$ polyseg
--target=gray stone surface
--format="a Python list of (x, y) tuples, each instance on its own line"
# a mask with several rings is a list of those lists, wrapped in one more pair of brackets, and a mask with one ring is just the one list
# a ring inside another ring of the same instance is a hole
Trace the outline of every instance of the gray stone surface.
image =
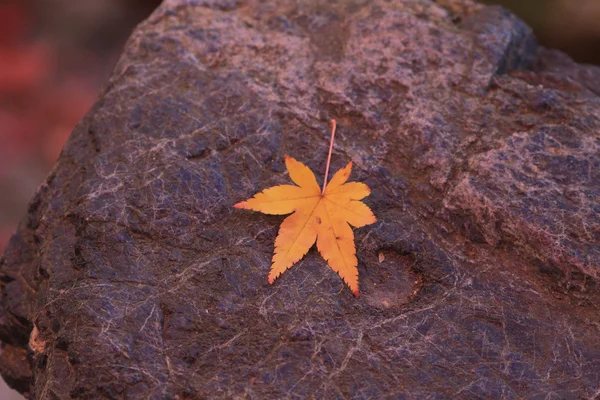
[[(460, 1), (217, 1), (167, 0), (132, 36), (101, 98), (72, 134), (54, 170), (31, 203), (27, 215), (0, 262), (0, 371), (9, 384), (37, 399), (72, 398), (320, 398), (325, 399), (592, 398), (600, 393), (599, 213), (600, 68), (577, 65), (561, 53), (537, 47), (529, 28), (506, 10)], [(367, 200), (379, 223), (356, 230), (361, 297), (354, 297), (314, 250), (270, 287), (266, 280), (280, 218), (235, 210), (232, 205), (269, 186), (289, 182), (282, 160), (286, 153), (308, 164), (322, 180), (328, 145), (328, 120), (339, 121), (332, 169), (355, 162), (352, 179), (368, 183), (373, 193)]]

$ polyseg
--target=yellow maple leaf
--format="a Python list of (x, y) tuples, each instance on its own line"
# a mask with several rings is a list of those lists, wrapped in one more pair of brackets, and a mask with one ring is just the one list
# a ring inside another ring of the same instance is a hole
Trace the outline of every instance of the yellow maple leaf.
[(354, 242), (354, 235), (351, 226), (360, 227), (376, 222), (376, 218), (368, 207), (359, 201), (370, 194), (370, 189), (364, 183), (356, 182), (346, 183), (351, 172), (352, 162), (335, 174), (327, 186), (321, 190), (312, 171), (302, 163), (286, 155), (285, 159), (286, 167), (293, 182), (297, 185), (282, 185), (269, 188), (257, 194), (251, 199), (235, 204), (235, 208), (247, 209), (269, 214), (281, 215), (293, 213), (282, 222), (275, 243), (275, 250), (268, 279), (271, 284), (285, 271), (302, 258), (316, 241), (318, 250), (331, 268), (339, 274), (355, 295), (358, 295), (358, 276), (356, 252)]

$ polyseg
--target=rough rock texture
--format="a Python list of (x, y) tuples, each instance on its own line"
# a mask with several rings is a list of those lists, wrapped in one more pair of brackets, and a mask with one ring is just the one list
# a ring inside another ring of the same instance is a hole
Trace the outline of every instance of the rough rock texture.
[[(53, 171), (32, 202), (29, 211), (1, 261), (0, 333), (2, 374), (10, 384), (37, 399), (74, 398), (200, 398), (439, 399), (447, 398), (564, 399), (589, 398), (600, 395), (600, 151), (600, 68), (577, 65), (562, 54), (537, 47), (528, 27), (506, 10), (455, 0), (340, 1), (336, 2), (167, 0), (132, 36), (101, 99), (73, 133)], [(266, 279), (280, 218), (234, 210), (231, 205), (268, 186), (288, 182), (282, 161), (285, 153), (305, 162), (323, 179), (330, 118), (339, 120), (332, 169), (354, 160), (353, 179), (367, 182), (373, 193), (366, 200), (379, 219), (377, 224), (356, 230), (361, 296), (356, 299), (314, 250), (270, 287)]]

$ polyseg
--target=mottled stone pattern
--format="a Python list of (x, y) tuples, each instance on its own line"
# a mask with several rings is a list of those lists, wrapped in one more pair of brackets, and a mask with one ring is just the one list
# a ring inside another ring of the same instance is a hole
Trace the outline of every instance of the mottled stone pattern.
[[(600, 172), (600, 68), (575, 64), (563, 54), (537, 47), (529, 28), (509, 12), (463, 0), (266, 1), (168, 0), (133, 34), (100, 100), (74, 131), (51, 175), (32, 201), (27, 214), (0, 262), (0, 369), (7, 382), (33, 398), (186, 399), (206, 398), (431, 399), (573, 399), (600, 396)], [(377, 224), (356, 230), (361, 296), (356, 299), (314, 250), (270, 287), (266, 280), (275, 237), (282, 218), (234, 210), (231, 205), (266, 187), (289, 182), (283, 163), (284, 153), (303, 161), (323, 179), (328, 140), (328, 120), (339, 121), (332, 169), (354, 162), (353, 180), (361, 180), (373, 189), (366, 201), (378, 217)]]

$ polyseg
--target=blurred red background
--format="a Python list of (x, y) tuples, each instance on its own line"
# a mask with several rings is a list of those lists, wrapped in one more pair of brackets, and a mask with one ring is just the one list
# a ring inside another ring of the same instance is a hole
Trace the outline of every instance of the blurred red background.
[[(27, 203), (56, 160), (63, 144), (75, 125), (93, 104), (102, 85), (107, 80), (125, 41), (136, 24), (145, 18), (158, 4), (159, 0), (40, 0), (12, 1), (0, 0), (0, 253), (25, 212)], [(502, 3), (525, 19), (535, 30), (543, 45), (564, 49), (579, 61), (600, 63), (600, 0), (490, 0), (486, 3)]]
[(159, 0), (52, 0), (0, 1), (0, 253), (26, 210), (27, 203), (56, 160), (65, 141), (74, 127), (95, 101), (102, 84), (107, 80), (125, 41), (136, 24), (145, 18), (158, 4)]

